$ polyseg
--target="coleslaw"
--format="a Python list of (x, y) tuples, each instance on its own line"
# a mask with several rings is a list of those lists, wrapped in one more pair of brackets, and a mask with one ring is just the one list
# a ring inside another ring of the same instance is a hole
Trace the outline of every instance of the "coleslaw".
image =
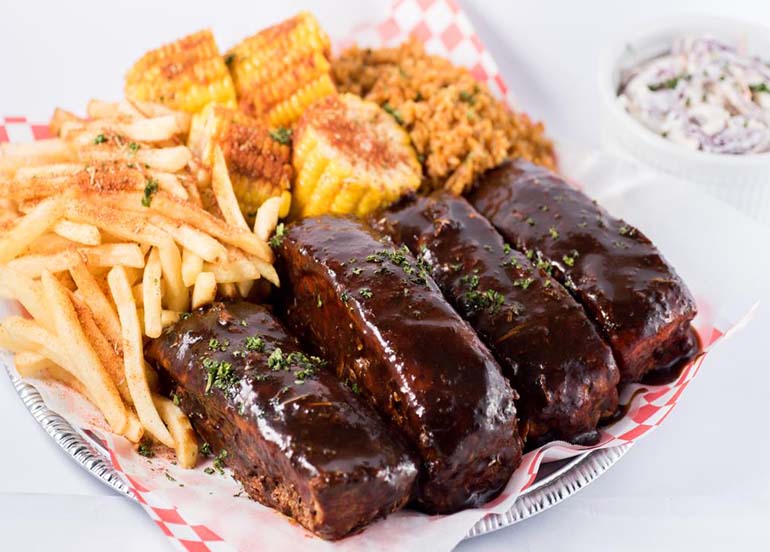
[(645, 126), (662, 137), (691, 149), (720, 154), (745, 154), (770, 152), (770, 64), (710, 36), (693, 37), (689, 36), (676, 41), (669, 52), (639, 65), (624, 76), (618, 94), (618, 100), (625, 110)]

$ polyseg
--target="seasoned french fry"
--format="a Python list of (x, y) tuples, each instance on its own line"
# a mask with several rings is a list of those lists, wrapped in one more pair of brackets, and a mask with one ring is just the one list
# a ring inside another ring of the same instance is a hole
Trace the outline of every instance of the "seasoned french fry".
[(159, 252), (157, 248), (151, 248), (143, 275), (142, 284), (144, 316), (144, 331), (147, 336), (153, 338), (159, 337), (162, 331), (161, 314), (161, 265)]
[(16, 143), (8, 142), (0, 144), (0, 171), (15, 171), (23, 167), (30, 167), (45, 164), (60, 163), (71, 159), (72, 153), (67, 144), (59, 138), (54, 138), (25, 143)]
[(157, 181), (159, 185), (159, 189), (162, 189), (183, 200), (188, 199), (189, 195), (187, 190), (180, 182), (176, 175), (169, 172), (166, 172), (155, 170), (149, 171), (150, 177)]
[(70, 297), (74, 306), (83, 331), (110, 377), (127, 405), (133, 405), (133, 401), (127, 386), (125, 374), (123, 370), (123, 360), (121, 356), (104, 335), (98, 326), (94, 314), (86, 303), (73, 293)]
[(34, 377), (49, 368), (57, 365), (52, 361), (43, 355), (39, 353), (31, 351), (25, 351), (14, 354), (14, 364), (16, 369), (20, 376), (25, 377)]
[(176, 118), (178, 133), (186, 135), (189, 131), (191, 122), (191, 115), (185, 112), (172, 109), (160, 103), (147, 102), (134, 99), (131, 102), (139, 112), (140, 112), (146, 117), (152, 118), (167, 115), (172, 115)]
[[(188, 203), (181, 202), (168, 195), (158, 192), (154, 197), (149, 208), (162, 214), (167, 217), (184, 221), (188, 224), (218, 239), (222, 242), (239, 248), (258, 257), (268, 263), (272, 262), (274, 257), (272, 251), (266, 242), (261, 240), (250, 231), (232, 227), (209, 213)], [(103, 194), (105, 200), (111, 205), (118, 205), (134, 211), (143, 209), (141, 204), (142, 194), (122, 192)]]
[(203, 232), (186, 224), (174, 222), (159, 215), (153, 215), (149, 218), (162, 230), (172, 237), (172, 239), (185, 248), (207, 261), (211, 262), (227, 257), (227, 251), (225, 247), (215, 239)]
[(122, 341), (120, 323), (116, 311), (93, 275), (88, 269), (84, 263), (80, 262), (70, 268), (70, 273), (78, 288), (75, 294), (88, 306), (92, 313), (96, 324), (113, 347), (119, 349), (122, 345)]
[(198, 255), (186, 248), (182, 251), (182, 276), (183, 282), (186, 287), (190, 287), (194, 285), (196, 277), (203, 269), (203, 259)]
[(167, 310), (161, 310), (161, 324), (163, 328), (164, 328), (177, 322), (180, 317), (180, 313), (175, 311)]
[(137, 153), (137, 161), (154, 169), (173, 173), (181, 170), (192, 160), (192, 155), (189, 149), (185, 145), (165, 148), (155, 149), (140, 149)]
[(238, 292), (242, 298), (247, 298), (254, 284), (254, 280), (245, 280), (236, 283), (236, 285)]
[(228, 223), (236, 227), (247, 230), (249, 229), (241, 210), (233, 190), (224, 156), (221, 148), (217, 145), (214, 150), (214, 161), (212, 169), (212, 187), (217, 203), (224, 218)]
[(56, 234), (71, 241), (85, 245), (94, 246), (101, 244), (101, 235), (98, 228), (92, 225), (88, 224), (74, 222), (67, 220), (61, 220), (54, 225), (53, 230)]
[(213, 302), (216, 295), (217, 288), (215, 276), (212, 272), (201, 272), (197, 275), (192, 294), (192, 308), (195, 309), (203, 305)]
[(255, 218), (254, 231), (255, 235), (266, 242), (270, 237), (277, 225), (283, 199), (277, 196), (269, 198), (259, 207)]
[(13, 227), (0, 238), (0, 262), (7, 262), (18, 255), (38, 237), (42, 235), (57, 222), (61, 212), (63, 201), (61, 197), (52, 197), (43, 201), (28, 214), (20, 219)]
[(176, 453), (178, 464), (184, 468), (194, 468), (197, 462), (198, 449), (196, 437), (192, 427), (188, 419), (177, 405), (168, 399), (157, 395), (153, 395), (154, 403), (162, 419), (168, 427), (174, 442), (174, 449)]
[(60, 253), (51, 255), (30, 255), (14, 259), (7, 263), (8, 267), (32, 277), (39, 277), (43, 271), (47, 270), (54, 273), (69, 270), (78, 263), (84, 260), (87, 265), (96, 266), (114, 266), (120, 264), (140, 268), (144, 267), (144, 256), (138, 245), (131, 243), (123, 243), (121, 244), (105, 244), (98, 246), (64, 251)]
[(44, 356), (60, 366), (67, 366), (68, 360), (62, 345), (56, 335), (46, 330), (34, 321), (17, 316), (11, 316), (0, 322), (0, 346), (17, 353), (22, 352), (35, 352)]
[(166, 240), (167, 234), (156, 226), (148, 222), (147, 218), (134, 213), (122, 211), (118, 208), (112, 208), (99, 204), (91, 194), (83, 194), (76, 200), (68, 201), (65, 206), (65, 215), (68, 219), (93, 225), (118, 238), (150, 245), (158, 246)]
[[(67, 122), (71, 123), (83, 120), (73, 113), (60, 108), (56, 108), (49, 124), (49, 129), (52, 135), (56, 136), (60, 136), (62, 125)], [(34, 143), (38, 143), (41, 141), (37, 141)]]
[(145, 371), (142, 342), (139, 320), (135, 303), (134, 303), (128, 278), (122, 266), (118, 265), (112, 268), (108, 275), (108, 281), (114, 302), (117, 306), (122, 330), (124, 366), (128, 387), (140, 420), (146, 431), (159, 441), (169, 447), (173, 447), (174, 443), (168, 430), (163, 423), (153, 403)]
[(177, 246), (170, 240), (168, 240), (159, 247), (160, 262), (166, 291), (166, 301), (167, 305), (170, 309), (182, 312), (187, 310), (190, 298), (187, 290), (182, 279), (181, 267), (182, 263), (181, 259), (181, 255)]
[(46, 307), (45, 302), (39, 282), (23, 274), (6, 267), (0, 267), (0, 288), (8, 292), (17, 300), (18, 300), (34, 319), (39, 324), (48, 331), (55, 331), (55, 327), (51, 315), (50, 310)]
[(233, 283), (248, 280), (255, 280), (261, 277), (260, 267), (257, 265), (258, 261), (244, 258), (235, 260), (217, 263), (206, 263), (203, 270), (213, 273), (217, 283)]
[(232, 300), (237, 299), (239, 295), (238, 287), (234, 283), (228, 282), (219, 284), (218, 285), (218, 292), (221, 297)]
[(43, 271), (41, 278), (43, 289), (53, 314), (58, 337), (68, 359), (67, 368), (83, 383), (92, 399), (102, 412), (113, 431), (120, 434), (124, 432), (127, 426), (127, 412), (118, 391), (86, 337), (79, 322), (76, 312), (65, 290), (50, 272)]

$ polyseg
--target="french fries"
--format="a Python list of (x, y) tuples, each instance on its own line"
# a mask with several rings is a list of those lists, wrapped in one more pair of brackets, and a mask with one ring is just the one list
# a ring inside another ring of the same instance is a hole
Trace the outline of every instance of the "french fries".
[(98, 356), (86, 338), (78, 319), (76, 312), (65, 290), (49, 271), (44, 271), (40, 277), (49, 308), (52, 312), (59, 341), (67, 358), (65, 364), (71, 373), (77, 377), (89, 392), (89, 396), (94, 400), (115, 433), (123, 433), (128, 425), (128, 416), (125, 406), (120, 398), (117, 388), (104, 369)]
[(286, 216), (291, 195), (287, 181), (284, 193), (252, 206), (248, 213), (257, 210), (253, 231), (246, 222), (222, 151), (217, 145), (213, 166), (198, 159), (186, 145), (192, 114), (135, 98), (116, 102), (90, 101), (85, 119), (58, 108), (49, 124), (54, 138), (26, 144), (0, 144), (0, 295), (19, 301), (30, 318), (12, 316), (0, 322), (0, 346), (13, 351), (20, 376), (53, 379), (85, 395), (101, 412), (111, 430), (135, 443), (146, 437), (175, 450), (180, 466), (194, 467), (198, 449), (191, 425), (177, 405), (158, 394), (157, 373), (144, 359), (144, 341), (157, 337), (189, 310), (209, 304), (217, 298), (247, 297), (255, 281), (262, 278), (279, 285), (268, 240), (281, 216)]
[(195, 309), (212, 301), (216, 294), (217, 288), (215, 275), (211, 272), (200, 272), (197, 276), (194, 284), (192, 298), (192, 308)]
[(124, 367), (129, 391), (133, 401), (140, 420), (145, 429), (156, 439), (165, 445), (173, 448), (174, 443), (168, 430), (162, 421), (153, 403), (150, 389), (145, 372), (143, 356), (143, 349), (139, 319), (127, 274), (122, 266), (116, 266), (108, 273), (108, 281), (111, 293), (117, 308), (122, 330)]
[(179, 465), (184, 468), (191, 468), (195, 466), (197, 460), (198, 448), (194, 431), (188, 419), (181, 410), (171, 401), (163, 397), (157, 395), (153, 395), (154, 404), (158, 411), (160, 416), (167, 426), (174, 442), (174, 447)]
[(144, 316), (144, 329), (145, 333), (148, 337), (155, 338), (160, 336), (162, 330), (161, 315), (161, 264), (159, 252), (157, 248), (152, 248), (147, 261), (143, 275), (142, 284)]

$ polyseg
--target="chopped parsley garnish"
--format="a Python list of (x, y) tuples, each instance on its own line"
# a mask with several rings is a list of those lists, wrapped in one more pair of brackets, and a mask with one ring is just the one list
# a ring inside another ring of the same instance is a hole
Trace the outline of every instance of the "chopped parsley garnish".
[(632, 231), (633, 230), (629, 227), (625, 225), (624, 225), (619, 228), (618, 233), (622, 236), (631, 235)]
[(350, 296), (349, 293), (347, 291), (343, 291), (340, 296), (341, 299), (344, 304), (348, 304), (347, 303), (350, 298)]
[(562, 258), (562, 259), (565, 265), (569, 267), (573, 267), (574, 265), (575, 259), (573, 256), (565, 255)]
[(373, 297), (373, 293), (370, 288), (361, 288), (359, 291), (359, 295), (360, 295), (364, 298), (369, 299)]
[(354, 394), (358, 394), (360, 393), (360, 389), (357, 383), (355, 382), (353, 382), (351, 386), (350, 385), (351, 390)]
[(461, 277), (460, 282), (466, 287), (470, 290), (473, 290), (477, 289), (480, 282), (479, 274), (473, 274), (468, 274)]
[(553, 265), (549, 260), (542, 256), (540, 252), (538, 252), (536, 262), (535, 264), (537, 268), (543, 270), (547, 274), (551, 275), (553, 269)]
[(140, 145), (134, 142), (130, 142), (132, 143), (129, 143), (128, 148), (131, 152), (135, 153), (140, 149)]
[(107, 141), (107, 139), (104, 134), (98, 134), (94, 139), (93, 144), (97, 145), (101, 144)]
[(500, 293), (494, 290), (479, 291), (475, 290), (465, 292), (465, 300), (470, 309), (484, 309), (493, 314), (497, 313), (504, 304), (504, 296)]
[(475, 95), (476, 92), (471, 93), (466, 91), (462, 91), (459, 93), (459, 97), (460, 101), (467, 103), (470, 105), (474, 105), (476, 100)]
[(386, 103), (382, 106), (382, 109), (393, 117), (399, 125), (404, 125), (404, 120), (399, 112), (393, 107), (390, 104)]
[(770, 88), (768, 88), (767, 84), (763, 82), (763, 83), (749, 85), (749, 88), (751, 92), (756, 93), (770, 93)]
[(363, 271), (363, 269), (359, 267), (355, 267), (352, 269), (352, 273), (355, 275), (360, 275)]
[(303, 383), (305, 379), (314, 375), (316, 370), (324, 365), (325, 361), (315, 356), (307, 356), (300, 352), (292, 352), (285, 356), (280, 348), (276, 348), (268, 358), (268, 366), (272, 371), (289, 370), (293, 365), (299, 368), (295, 373), (295, 383), (299, 384)]
[(559, 238), (559, 234), (557, 230), (553, 226), (549, 228), (549, 232), (550, 236), (554, 239), (558, 239)]
[(323, 301), (321, 295), (319, 295), (321, 294), (317, 295), (317, 308), (322, 308), (323, 306)]
[(506, 255), (510, 254), (510, 253), (512, 249), (509, 243), (504, 243), (503, 248), (503, 253)]
[(280, 223), (276, 226), (274, 234), (269, 241), (269, 245), (273, 248), (277, 248), (281, 246), (283, 239), (285, 235), (285, 227), (284, 223)]
[(260, 337), (256, 336), (250, 336), (246, 338), (245, 345), (245, 350), (250, 351), (263, 352), (265, 345), (264, 340)]
[(459, 272), (463, 267), (463, 263), (458, 263), (450, 265), (450, 268), (455, 272)]
[(276, 129), (269, 132), (270, 137), (275, 141), (283, 145), (288, 145), (291, 143), (292, 135), (292, 130), (284, 127), (280, 127)]
[(526, 223), (531, 226), (534, 226), (535, 224), (535, 222), (533, 218), (532, 217), (528, 217), (526, 220)]
[(154, 452), (151, 446), (143, 442), (139, 444), (137, 451), (139, 454), (145, 457), (150, 458), (154, 457)]
[(654, 92), (662, 90), (671, 90), (675, 89), (678, 83), (683, 77), (682, 75), (677, 75), (677, 76), (655, 83), (648, 85), (648, 89)]
[(215, 471), (213, 467), (207, 467), (203, 470), (205, 474), (212, 475), (216, 472)]
[(213, 462), (213, 466), (220, 474), (224, 474), (225, 460), (227, 458), (228, 454), (227, 450), (223, 449), (215, 458)]
[(210, 445), (208, 442), (204, 442), (200, 448), (200, 453), (204, 455), (204, 456), (208, 456), (211, 455), (211, 450)]
[(180, 400), (179, 396), (175, 393), (172, 393), (171, 397), (174, 405), (179, 406), (180, 404)]
[(493, 249), (491, 245), (487, 244), (486, 243), (483, 247), (486, 251), (491, 252)]
[(397, 249), (382, 250), (367, 256), (365, 261), (373, 263), (382, 263), (388, 260), (403, 270), (407, 275), (411, 276), (413, 281), (418, 284), (427, 284), (430, 267), (425, 259), (421, 254), (414, 263), (409, 259), (410, 251), (405, 245)]
[(281, 348), (275, 348), (271, 353), (268, 358), (267, 363), (269, 368), (275, 371), (282, 369), (283, 358), (283, 354)]
[(524, 290), (528, 289), (529, 286), (534, 282), (534, 278), (530, 277), (526, 277), (528, 278), (521, 278), (517, 279), (512, 283), (516, 287), (520, 287)]
[(211, 350), (216, 350), (220, 347), (218, 339), (212, 337), (209, 341), (208, 348)]
[(165, 476), (168, 480), (172, 482), (176, 482), (176, 479), (167, 472), (169, 471), (165, 471)]
[(149, 207), (151, 204), (152, 198), (158, 190), (159, 185), (157, 181), (151, 178), (147, 179), (142, 200), (142, 205), (145, 207)]
[(237, 382), (237, 377), (233, 371), (231, 363), (224, 361), (207, 358), (203, 360), (203, 366), (207, 371), (207, 381), (205, 389), (205, 393), (209, 393), (212, 387), (228, 392), (233, 385)]

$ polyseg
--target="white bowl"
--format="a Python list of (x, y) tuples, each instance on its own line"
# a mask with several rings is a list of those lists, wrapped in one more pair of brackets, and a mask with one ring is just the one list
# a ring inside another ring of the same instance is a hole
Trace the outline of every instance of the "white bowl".
[(623, 72), (645, 61), (669, 51), (675, 39), (688, 35), (712, 35), (731, 44), (743, 46), (747, 52), (770, 62), (770, 29), (759, 25), (727, 18), (703, 16), (690, 16), (661, 21), (651, 25), (641, 32), (634, 32), (608, 52), (600, 67), (599, 84), (603, 115), (603, 138), (608, 148), (617, 148), (658, 169), (692, 181), (750, 215), (766, 223), (770, 223), (770, 153), (740, 155), (720, 154), (690, 150), (681, 145), (667, 140), (647, 128), (629, 114), (618, 101), (617, 94)]

